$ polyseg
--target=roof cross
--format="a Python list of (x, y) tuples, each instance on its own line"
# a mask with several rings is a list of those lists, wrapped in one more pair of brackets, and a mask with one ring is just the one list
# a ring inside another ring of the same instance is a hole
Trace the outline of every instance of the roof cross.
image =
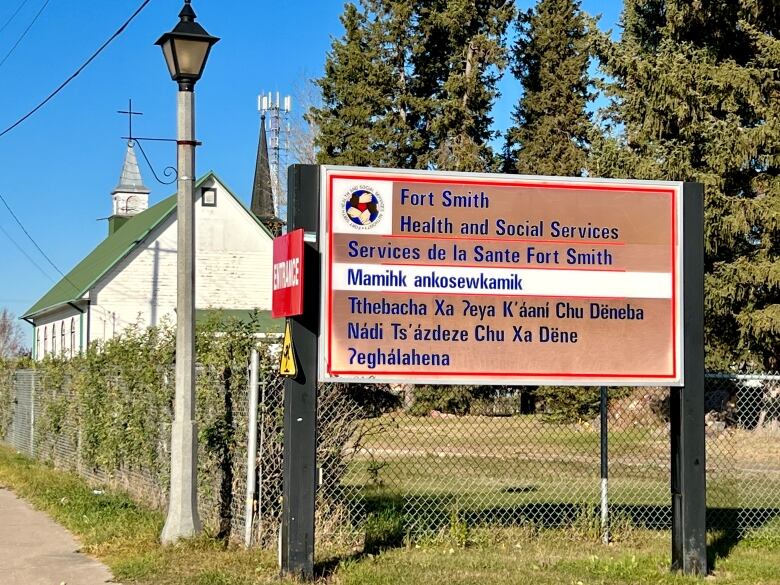
[(132, 106), (132, 99), (128, 99), (128, 110), (124, 111), (124, 110), (116, 111), (121, 114), (127, 114), (128, 118), (129, 129), (128, 140), (133, 141), (132, 124), (132, 115), (144, 115), (140, 112), (133, 111)]

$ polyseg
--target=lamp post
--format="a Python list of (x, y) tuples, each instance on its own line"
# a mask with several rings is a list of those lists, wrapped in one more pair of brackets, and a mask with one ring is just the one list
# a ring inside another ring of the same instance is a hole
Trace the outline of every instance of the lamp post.
[(171, 32), (163, 34), (155, 44), (161, 46), (172, 79), (178, 83), (177, 133), (177, 311), (174, 419), (172, 425), (170, 484), (168, 514), (161, 536), (162, 544), (172, 544), (180, 539), (194, 536), (200, 529), (197, 501), (197, 437), (195, 419), (194, 304), (195, 271), (194, 266), (195, 231), (194, 196), (195, 153), (194, 126), (194, 86), (200, 77), (211, 48), (219, 39), (210, 35), (195, 21), (196, 15), (188, 0), (179, 13), (180, 20)]

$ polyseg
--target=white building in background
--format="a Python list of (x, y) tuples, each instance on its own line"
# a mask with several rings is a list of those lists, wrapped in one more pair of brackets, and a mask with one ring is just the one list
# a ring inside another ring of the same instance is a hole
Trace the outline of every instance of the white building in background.
[[(165, 319), (175, 323), (176, 293), (176, 194), (148, 207), (149, 190), (143, 184), (133, 145), (129, 142), (119, 183), (112, 193), (113, 213), (108, 222), (109, 234), (103, 241), (32, 306), (22, 317), (33, 325), (33, 356), (40, 359), (49, 354), (71, 356), (87, 347), (90, 342), (109, 339), (132, 325), (155, 326)], [(198, 180), (195, 186), (196, 280), (195, 310), (223, 309), (239, 316), (253, 310), (265, 311), (269, 329), (279, 328), (270, 322), (271, 291), (272, 233), (233, 193), (212, 171)], [(268, 210), (269, 201), (262, 204), (254, 200), (263, 190), (256, 183), (251, 207)], [(279, 224), (276, 218), (262, 217), (268, 224), (273, 228)], [(258, 165), (263, 161), (258, 151)]]

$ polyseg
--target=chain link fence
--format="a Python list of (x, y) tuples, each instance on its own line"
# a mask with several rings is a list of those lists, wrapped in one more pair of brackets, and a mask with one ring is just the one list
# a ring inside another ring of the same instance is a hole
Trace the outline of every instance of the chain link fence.
[[(164, 371), (150, 380), (127, 379), (119, 373), (109, 377), (105, 388), (89, 397), (79, 396), (69, 379), (50, 379), (43, 371), (19, 370), (0, 381), (0, 441), (21, 453), (82, 475), (98, 489), (107, 486), (122, 489), (136, 500), (163, 510), (166, 506), (170, 464), (170, 433), (174, 389), (172, 372)], [(197, 396), (196, 415), (199, 433), (198, 484), (199, 510), (204, 527), (212, 534), (240, 542), (245, 534), (247, 489), (248, 387), (231, 383), (232, 374), (227, 369), (198, 367), (197, 372)], [(365, 515), (362, 496), (353, 481), (344, 481), (352, 468), (349, 463), (354, 451), (348, 445), (360, 420), (365, 417), (364, 407), (353, 399), (347, 386), (330, 385), (320, 388), (318, 420), (318, 464), (321, 469), (322, 484), (317, 501), (317, 534), (320, 545), (361, 546), (363, 534), (358, 529)], [(256, 545), (275, 548), (281, 519), (284, 387), (278, 372), (278, 349), (271, 343), (261, 350), (257, 427), (256, 490), (252, 497), (252, 540)], [(112, 432), (97, 427), (109, 418)], [(101, 417), (88, 416), (85, 410), (101, 411)]]
[[(388, 508), (400, 514), (412, 536), (450, 529), (459, 522), (472, 526), (502, 526), (529, 523), (539, 527), (582, 526), (599, 532), (601, 491), (600, 454), (601, 429), (597, 403), (585, 404), (587, 414), (575, 420), (561, 420), (551, 415), (551, 400), (533, 402), (534, 391), (504, 388), (473, 398), (468, 408), (458, 403), (442, 410), (417, 408), (414, 397), (420, 391), (409, 387), (398, 390), (405, 395), (405, 406), (361, 422), (362, 445), (354, 465), (370, 510), (380, 513)], [(756, 531), (780, 537), (780, 420), (780, 375), (744, 376), (709, 374), (706, 380), (706, 421), (708, 526), (741, 536)], [(669, 388), (610, 388), (607, 419), (609, 523), (615, 531), (625, 526), (667, 530), (671, 527), (670, 482)]]
[(740, 534), (751, 533), (780, 536), (780, 443), (780, 375), (735, 376), (712, 374), (707, 377), (706, 430), (707, 434), (708, 524), (712, 527), (736, 532)]
[[(601, 493), (600, 458), (601, 428), (597, 402), (588, 402), (589, 389), (579, 389), (578, 416), (563, 419), (554, 416), (556, 403), (568, 395), (521, 388), (486, 388), (471, 396), (452, 389), (454, 398), (440, 407), (430, 401), (431, 389), (407, 386), (322, 385), (319, 390), (317, 463), (320, 470), (316, 517), (318, 546), (355, 547), (371, 544), (372, 523), (384, 522), (399, 539), (450, 530), (454, 525), (491, 526), (530, 524), (539, 527), (586, 526), (598, 535)], [(94, 432), (71, 406), (78, 403), (67, 380), (47, 382), (39, 371), (19, 370), (5, 387), (5, 442), (18, 451), (80, 473), (96, 484), (118, 486), (140, 500), (164, 509), (168, 479), (172, 376), (162, 375), (163, 391), (116, 376), (105, 390), (107, 403), (93, 407), (110, 408), (126, 432), (142, 433), (150, 450), (130, 458), (117, 443), (114, 458), (94, 460)], [(706, 391), (707, 499), (709, 527), (742, 536), (749, 533), (780, 535), (780, 375), (743, 376), (708, 374)], [(669, 393), (667, 388), (609, 389), (607, 425), (609, 522), (614, 532), (624, 526), (668, 530), (671, 524), (670, 498)], [(200, 513), (209, 532), (241, 540), (245, 523), (248, 404), (247, 385), (232, 386), (221, 369), (198, 370), (199, 474)], [(281, 519), (284, 388), (274, 351), (261, 352), (257, 425), (256, 488), (251, 505), (253, 543), (266, 547), (275, 547)], [(162, 398), (145, 402), (144, 409), (130, 408), (134, 396), (153, 391)]]

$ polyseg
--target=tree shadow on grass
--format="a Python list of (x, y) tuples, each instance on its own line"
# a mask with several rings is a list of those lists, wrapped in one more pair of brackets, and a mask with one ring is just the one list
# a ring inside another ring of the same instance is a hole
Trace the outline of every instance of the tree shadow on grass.
[[(365, 554), (373, 554), (384, 549), (403, 545), (408, 533), (436, 533), (448, 528), (454, 510), (458, 511), (458, 517), (470, 526), (508, 527), (532, 524), (541, 528), (565, 528), (573, 525), (586, 514), (598, 519), (600, 511), (598, 505), (569, 502), (550, 502), (524, 503), (519, 505), (471, 509), (460, 507), (458, 498), (451, 494), (415, 495), (411, 498), (406, 494), (374, 492), (366, 495), (367, 519), (382, 519), (373, 524), (374, 532), (367, 530)], [(707, 547), (708, 567), (711, 572), (719, 559), (727, 557), (747, 532), (759, 529), (780, 516), (780, 508), (741, 508), (707, 507), (707, 532), (711, 536)], [(654, 531), (671, 530), (672, 518), (670, 505), (611, 504), (610, 517), (629, 521), (631, 526)]]

